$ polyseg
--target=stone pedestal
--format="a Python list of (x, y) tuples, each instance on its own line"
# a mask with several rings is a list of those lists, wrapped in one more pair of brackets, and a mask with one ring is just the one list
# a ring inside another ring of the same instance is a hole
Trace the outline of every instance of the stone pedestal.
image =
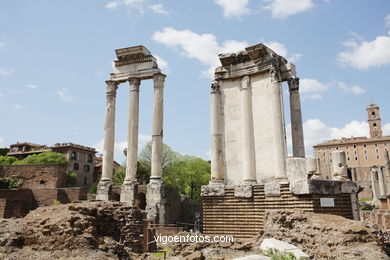
[(109, 180), (101, 180), (98, 185), (97, 187), (96, 200), (108, 201), (109, 200), (110, 192), (111, 194), (112, 182)]
[(201, 195), (202, 197), (215, 196), (224, 196), (225, 194), (225, 186), (223, 183), (219, 182), (210, 182), (210, 184), (206, 186), (201, 186)]
[(138, 189), (138, 183), (136, 182), (124, 182), (122, 186), (121, 185), (121, 190), (120, 201), (129, 203), (132, 205), (134, 205), (135, 199)]
[(146, 203), (147, 219), (155, 221), (155, 223), (161, 224), (165, 224), (165, 190), (166, 186), (161, 180), (157, 179), (151, 179), (149, 184), (147, 186)]
[(332, 179), (335, 180), (340, 181), (344, 181), (348, 180), (347, 167), (345, 152), (343, 151), (335, 151), (331, 153), (332, 163), (331, 162), (332, 172)]

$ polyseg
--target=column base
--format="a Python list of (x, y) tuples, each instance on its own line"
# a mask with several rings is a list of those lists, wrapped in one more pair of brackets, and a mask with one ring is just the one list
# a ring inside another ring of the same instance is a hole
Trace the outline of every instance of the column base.
[(257, 183), (258, 182), (254, 179), (245, 179), (247, 180), (243, 180), (242, 183), (244, 185), (253, 185)]
[(109, 199), (112, 187), (112, 183), (111, 180), (107, 180), (101, 179), (97, 187), (96, 200), (107, 201), (109, 201)]
[(238, 185), (234, 187), (234, 196), (237, 198), (252, 198), (253, 194), (253, 188), (252, 184), (243, 184), (245, 183)]
[(150, 182), (147, 186), (146, 203), (147, 219), (152, 220), (159, 224), (165, 224), (165, 199), (166, 195), (165, 186), (161, 178), (150, 178)]
[(201, 186), (201, 195), (202, 197), (207, 196), (224, 196), (225, 194), (225, 186), (223, 182), (218, 180), (213, 180), (209, 182), (209, 185), (207, 185)]
[(122, 184), (121, 189), (120, 200), (121, 202), (125, 202), (131, 204), (133, 207), (135, 204), (135, 197), (137, 193), (138, 189), (138, 183), (134, 181), (126, 181)]

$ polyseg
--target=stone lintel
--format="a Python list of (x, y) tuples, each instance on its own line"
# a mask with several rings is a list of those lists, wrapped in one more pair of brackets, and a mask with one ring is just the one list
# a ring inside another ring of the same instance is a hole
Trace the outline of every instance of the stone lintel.
[(355, 182), (349, 181), (340, 181), (324, 180), (302, 179), (298, 179), (290, 182), (290, 188), (291, 192), (295, 195), (316, 194), (334, 194), (351, 193), (355, 193), (359, 191), (359, 186)]
[(201, 195), (202, 197), (213, 196), (224, 196), (225, 194), (225, 185), (223, 184), (211, 183), (208, 185), (201, 186)]
[(115, 81), (119, 83), (123, 83), (127, 81), (131, 78), (137, 78), (141, 80), (145, 80), (152, 79), (156, 75), (161, 74), (161, 70), (157, 68), (152, 68), (150, 69), (144, 70), (140, 70), (134, 71), (132, 74), (131, 72), (123, 73), (119, 72), (110, 74), (109, 80)]
[(253, 194), (253, 189), (252, 185), (248, 184), (241, 184), (243, 185), (239, 185), (235, 186), (234, 191), (234, 193), (235, 197), (240, 198), (252, 198)]
[(115, 66), (119, 66), (129, 64), (145, 62), (150, 61), (155, 61), (155, 59), (151, 54), (151, 53), (148, 49), (141, 45), (137, 46), (136, 46), (125, 48), (115, 50), (116, 55), (118, 60), (115, 61)]
[(269, 182), (271, 183), (266, 183), (264, 186), (265, 196), (268, 197), (280, 197), (281, 195), (281, 190), (280, 183), (278, 182)]

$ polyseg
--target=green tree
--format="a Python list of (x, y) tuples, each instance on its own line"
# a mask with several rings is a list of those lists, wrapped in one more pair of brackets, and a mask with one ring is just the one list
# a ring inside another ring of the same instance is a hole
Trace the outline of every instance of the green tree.
[(72, 171), (71, 171), (67, 173), (66, 178), (66, 186), (68, 187), (72, 187), (76, 186), (77, 178), (77, 173), (76, 173)]
[(16, 161), (18, 160), (14, 157), (10, 156), (4, 156), (0, 155), (0, 165), (11, 165)]
[(210, 163), (200, 158), (191, 156), (183, 156), (182, 159), (170, 165), (165, 171), (163, 175), (164, 181), (167, 184), (177, 189), (179, 193), (189, 196), (192, 200), (199, 201), (201, 200), (200, 191), (200, 187), (207, 184), (210, 178)]
[(114, 187), (115, 186), (121, 186), (123, 184), (126, 172), (125, 168), (123, 167), (119, 167), (115, 172), (112, 179)]
[(6, 156), (6, 155), (9, 151), (11, 149), (7, 148), (0, 148), (0, 156)]
[(30, 155), (24, 159), (19, 161), (16, 161), (12, 164), (16, 165), (35, 164), (51, 164), (49, 163), (56, 164), (62, 164), (67, 165), (68, 163), (64, 155), (60, 153), (54, 152), (42, 152), (44, 153)]

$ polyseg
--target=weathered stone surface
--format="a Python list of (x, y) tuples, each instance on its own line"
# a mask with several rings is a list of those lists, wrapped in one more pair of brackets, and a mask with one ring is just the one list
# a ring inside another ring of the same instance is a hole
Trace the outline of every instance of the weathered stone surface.
[(335, 151), (331, 153), (332, 163), (331, 162), (332, 175), (332, 179), (334, 180), (343, 181), (347, 180), (348, 176), (347, 173), (347, 169), (346, 156), (344, 151)]
[[(37, 208), (22, 219), (6, 219), (0, 220), (0, 254), (6, 254), (11, 259), (50, 259), (73, 256), (78, 251), (81, 258), (90, 259), (96, 255), (96, 259), (102, 259), (103, 255), (108, 259), (127, 258), (132, 251), (141, 251), (145, 212), (121, 203), (99, 202), (86, 202)], [(35, 252), (30, 255), (31, 251)]]
[(306, 158), (294, 157), (290, 157), (286, 159), (287, 175), (289, 180), (291, 181), (295, 181), (301, 179), (307, 179), (306, 162)]
[(260, 249), (265, 251), (272, 248), (272, 249), (276, 249), (280, 251), (283, 251), (288, 252), (293, 254), (299, 259), (309, 259), (309, 255), (308, 255), (294, 245), (287, 243), (283, 241), (272, 238), (268, 238), (270, 239), (264, 239), (260, 246)]
[(266, 183), (264, 186), (265, 196), (270, 197), (279, 197), (281, 194), (280, 184), (277, 182), (272, 182), (270, 183)]
[(381, 246), (381, 242), (376, 235), (377, 230), (369, 227), (367, 224), (357, 221), (349, 220), (339, 216), (320, 214), (298, 212), (280, 211), (268, 211), (266, 218), (263, 238), (275, 238), (295, 245), (309, 255), (315, 260), (338, 259), (349, 260), (356, 260), (377, 259), (375, 260), (389, 259), (383, 251)]
[(208, 184), (210, 185), (205, 185), (201, 187), (201, 196), (223, 196), (225, 193), (225, 185), (221, 184)]
[(359, 187), (356, 183), (351, 181), (345, 182), (338, 181), (322, 180), (302, 179), (298, 179), (300, 180), (291, 181), (290, 186), (291, 192), (296, 195), (311, 194), (336, 194), (356, 192), (358, 191)]
[(251, 198), (253, 194), (252, 187), (252, 185), (238, 185), (234, 187), (235, 197), (242, 198)]

